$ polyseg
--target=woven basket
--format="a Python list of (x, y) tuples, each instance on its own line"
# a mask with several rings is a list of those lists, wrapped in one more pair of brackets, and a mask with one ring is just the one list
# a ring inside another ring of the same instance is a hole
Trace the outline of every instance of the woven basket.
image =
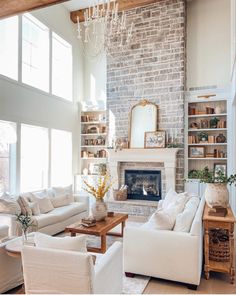
[(121, 190), (117, 190), (113, 189), (113, 196), (116, 201), (123, 201), (127, 200), (127, 189)]
[(229, 236), (228, 231), (220, 229), (216, 230), (210, 230), (209, 233), (209, 259), (215, 261), (222, 262), (226, 262), (230, 261), (230, 251)]

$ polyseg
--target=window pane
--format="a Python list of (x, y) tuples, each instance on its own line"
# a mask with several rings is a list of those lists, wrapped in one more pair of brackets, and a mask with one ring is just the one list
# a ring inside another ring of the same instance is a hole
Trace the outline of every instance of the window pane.
[(62, 97), (72, 102), (72, 46), (64, 40), (54, 33), (53, 32), (52, 39), (52, 93), (57, 96)]
[(63, 186), (68, 185), (72, 183), (72, 136), (71, 132), (69, 132), (58, 130), (52, 130), (51, 137), (51, 186)]
[(15, 156), (16, 148), (15, 150), (16, 134), (16, 124), (14, 123), (4, 121), (0, 121), (0, 194), (1, 196), (4, 192), (13, 193), (15, 192), (15, 164), (16, 164), (15, 160)]
[(14, 17), (8, 18), (0, 21), (0, 74), (1, 74), (16, 80), (18, 79), (18, 17), (16, 16)]
[(48, 129), (40, 127), (28, 125), (21, 125), (21, 188), (20, 186), (21, 192), (37, 190), (42, 189), (47, 187), (48, 183), (48, 163), (49, 159), (48, 154), (49, 154)]
[(49, 90), (49, 29), (35, 18), (29, 14), (25, 14), (22, 18), (22, 82), (38, 88), (48, 92)]

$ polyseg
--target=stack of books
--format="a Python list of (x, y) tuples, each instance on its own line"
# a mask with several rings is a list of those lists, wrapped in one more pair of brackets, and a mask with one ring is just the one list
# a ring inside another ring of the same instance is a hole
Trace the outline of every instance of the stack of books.
[(85, 226), (86, 227), (91, 227), (96, 225), (96, 220), (94, 218), (90, 217), (86, 218), (83, 218), (81, 221), (81, 225)]

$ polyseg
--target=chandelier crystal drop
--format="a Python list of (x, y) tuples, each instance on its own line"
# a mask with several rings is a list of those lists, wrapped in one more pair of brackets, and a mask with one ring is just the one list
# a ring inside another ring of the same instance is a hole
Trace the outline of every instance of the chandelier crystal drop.
[[(97, 0), (97, 4), (92, 7), (90, 7), (84, 11), (84, 22), (80, 22), (79, 17), (77, 17), (77, 27), (78, 37), (82, 42), (84, 48), (84, 52), (87, 56), (95, 58), (103, 53), (104, 53), (108, 56), (113, 56), (112, 50), (115, 46), (117, 52), (117, 47), (122, 51), (129, 47), (132, 37), (134, 23), (128, 24), (127, 21), (125, 12), (118, 12), (118, 4), (116, 0), (112, 1), (108, 0), (108, 1), (105, 5), (105, 0), (100, 6)], [(87, 46), (91, 44), (93, 46)]]

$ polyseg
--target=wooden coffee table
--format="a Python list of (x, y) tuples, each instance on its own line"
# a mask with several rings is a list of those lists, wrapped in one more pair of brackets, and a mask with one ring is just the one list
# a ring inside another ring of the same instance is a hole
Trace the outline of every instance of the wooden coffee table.
[[(100, 248), (92, 247), (88, 247), (87, 250), (92, 252), (101, 253), (105, 253), (106, 251), (106, 236), (108, 235), (112, 236), (123, 237), (123, 235), (126, 219), (127, 221), (128, 215), (126, 214), (117, 213), (113, 215), (115, 216), (110, 217), (106, 217), (106, 220), (104, 221), (97, 222), (95, 226), (91, 227), (86, 227), (80, 224), (81, 223), (76, 223), (66, 227), (65, 231), (71, 233), (71, 236), (76, 236), (77, 233), (89, 235), (92, 235), (101, 237), (101, 246)], [(109, 231), (114, 228), (121, 223), (121, 233), (119, 233), (109, 232)]]

